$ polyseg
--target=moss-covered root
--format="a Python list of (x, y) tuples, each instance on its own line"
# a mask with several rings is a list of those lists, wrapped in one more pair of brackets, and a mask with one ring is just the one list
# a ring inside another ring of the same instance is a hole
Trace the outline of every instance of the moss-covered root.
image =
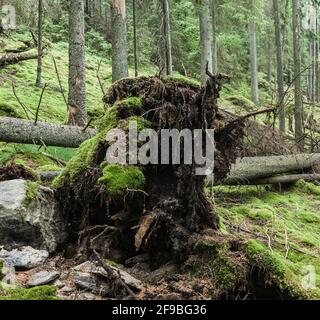
[(97, 181), (100, 183), (106, 185), (107, 189), (110, 196), (123, 196), (129, 191), (139, 191), (143, 190), (145, 182), (145, 178), (142, 170), (136, 167), (130, 166), (124, 167), (117, 164), (112, 164), (104, 166), (103, 171), (103, 176)]

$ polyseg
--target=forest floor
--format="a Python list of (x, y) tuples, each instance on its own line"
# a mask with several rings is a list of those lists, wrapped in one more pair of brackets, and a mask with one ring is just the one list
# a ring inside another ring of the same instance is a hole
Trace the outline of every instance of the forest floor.
[[(212, 262), (212, 257), (204, 261), (188, 261), (179, 270), (173, 265), (168, 265), (167, 269), (152, 273), (154, 279), (140, 270), (124, 267), (146, 284), (145, 289), (135, 297), (161, 299), (167, 298), (182, 299), (229, 297), (241, 299), (280, 297), (320, 298), (320, 237), (319, 233), (320, 221), (320, 187), (308, 183), (300, 182), (290, 189), (274, 190), (267, 187), (217, 187), (207, 190), (208, 195), (214, 202), (214, 207), (221, 219), (221, 238), (225, 236), (226, 245), (232, 243), (236, 237), (240, 247), (233, 250), (236, 254), (222, 254), (219, 249), (219, 258)], [(27, 272), (18, 272), (17, 283), (24, 287), (29, 278), (38, 271), (43, 270), (51, 271), (56, 270), (64, 274), (57, 288), (46, 286), (42, 290), (30, 289), (0, 290), (0, 299), (53, 299), (57, 297), (75, 299), (105, 299), (98, 294), (87, 294), (74, 286), (74, 268), (78, 263), (59, 256), (50, 258), (45, 264)], [(15, 82), (16, 93), (24, 104), (32, 111), (36, 110), (41, 90), (34, 86), (36, 75), (36, 60), (31, 60), (0, 69), (0, 116), (26, 117), (12, 91), (12, 82)], [(43, 78), (48, 85), (40, 112), (40, 118), (45, 121), (64, 123), (67, 117), (66, 106), (59, 87), (52, 57), (55, 57), (64, 90), (67, 91), (67, 75), (68, 51), (65, 43), (51, 45), (44, 59)], [(48, 153), (65, 162), (69, 161), (75, 153), (74, 149), (48, 147), (40, 149), (36, 146), (0, 143), (0, 166), (10, 163), (23, 164), (35, 172), (62, 170), (63, 166), (42, 153)], [(101, 58), (89, 52), (87, 56), (87, 85), (89, 116), (98, 118), (103, 112), (102, 92), (97, 75), (98, 66)], [(232, 112), (243, 114), (256, 108), (248, 98), (245, 86), (236, 89), (228, 84), (221, 95), (220, 106)], [(245, 292), (240, 291), (239, 270), (244, 270), (246, 263), (250, 264), (251, 276), (245, 271), (246, 282), (255, 280), (257, 284), (251, 292), (246, 285)], [(102, 60), (99, 73), (106, 89), (111, 85), (111, 65), (109, 60)], [(11, 48), (16, 48), (19, 41), (31, 36), (24, 33), (16, 33), (12, 38), (4, 39), (0, 51)], [(214, 255), (210, 250), (217, 244), (213, 241), (202, 242), (195, 249), (195, 258), (199, 251)], [(266, 90), (262, 94), (264, 103), (272, 103), (272, 94)], [(145, 75), (154, 75), (157, 71), (150, 66), (141, 71)], [(269, 124), (270, 119), (262, 115), (257, 120), (265, 124)], [(282, 288), (282, 293), (274, 291)], [(216, 263), (220, 259), (222, 264)]]

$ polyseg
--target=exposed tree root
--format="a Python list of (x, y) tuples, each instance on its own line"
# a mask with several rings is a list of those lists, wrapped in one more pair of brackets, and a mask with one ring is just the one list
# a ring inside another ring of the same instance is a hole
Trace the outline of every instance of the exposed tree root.
[[(112, 86), (105, 98), (106, 108), (106, 115), (103, 119), (97, 136), (88, 141), (79, 149), (78, 153), (55, 183), (58, 188), (58, 194), (70, 223), (70, 240), (77, 241), (80, 233), (89, 226), (100, 225), (110, 225), (114, 227), (112, 231), (100, 236), (101, 230), (94, 230), (92, 234), (82, 237), (81, 244), (82, 252), (89, 251), (90, 238), (99, 237), (95, 241), (95, 247), (101, 255), (121, 262), (139, 253), (148, 253), (151, 257), (151, 267), (155, 268), (171, 260), (181, 263), (189, 256), (192, 245), (189, 240), (193, 234), (202, 234), (208, 230), (219, 229), (219, 220), (204, 192), (205, 177), (195, 175), (196, 164), (188, 165), (150, 165), (137, 168), (143, 172), (145, 182), (142, 188), (131, 187), (129, 182), (118, 194), (112, 193), (111, 181), (104, 177), (106, 167), (103, 163), (108, 145), (105, 139), (106, 130), (115, 127), (127, 128), (129, 119), (138, 117), (141, 123), (148, 122), (148, 126), (157, 131), (164, 129), (206, 129), (213, 128), (214, 119), (217, 115), (217, 99), (221, 85), (214, 78), (209, 80), (205, 86), (200, 88), (187, 82), (179, 80), (141, 77), (136, 79), (125, 79)], [(216, 145), (215, 175), (223, 179), (229, 171), (231, 164), (239, 154), (243, 132), (243, 123), (235, 121), (217, 132)], [(124, 167), (119, 172), (119, 176), (128, 169)], [(136, 98), (133, 104), (132, 97)], [(205, 155), (205, 144), (203, 148)]]

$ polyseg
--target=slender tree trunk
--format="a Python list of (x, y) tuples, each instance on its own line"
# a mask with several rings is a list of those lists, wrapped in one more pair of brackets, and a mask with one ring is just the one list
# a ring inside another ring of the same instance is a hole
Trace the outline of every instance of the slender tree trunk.
[(257, 56), (257, 52), (256, 31), (256, 23), (252, 21), (249, 24), (250, 47), (250, 59), (251, 79), (251, 93), (252, 99), (255, 104), (259, 104), (259, 98), (258, 77), (258, 73)]
[(128, 59), (127, 38), (126, 15), (126, 0), (112, 0), (112, 55), (112, 71), (113, 83), (123, 78), (128, 77), (129, 74), (128, 69)]
[(42, 39), (42, 35), (43, 15), (43, 0), (38, 0), (38, 46), (38, 57), (37, 72), (36, 85), (37, 87), (41, 87), (42, 75), (42, 55), (43, 47), (42, 43), (43, 43)]
[(315, 7), (316, 11), (316, 41), (315, 39), (316, 45), (316, 85), (316, 102), (319, 102), (320, 100), (320, 70), (319, 51), (320, 47), (319, 49), (320, 44), (318, 38), (319, 40), (319, 34), (318, 15), (318, 8), (317, 6)]
[(277, 91), (278, 95), (279, 117), (279, 126), (281, 131), (285, 133), (286, 127), (285, 119), (284, 98), (284, 94), (283, 71), (283, 57), (281, 33), (281, 23), (280, 16), (281, 18), (280, 11), (279, 0), (273, 0), (274, 15), (275, 27), (275, 39), (276, 45), (277, 67)]
[(295, 103), (295, 109), (294, 113), (295, 119), (295, 136), (296, 142), (302, 152), (304, 148), (304, 139), (303, 116), (302, 89), (301, 88), (301, 39), (300, 14), (300, 0), (292, 0), (292, 14), (293, 24), (292, 22), (293, 30), (293, 37), (294, 59), (294, 65)]
[(69, 88), (68, 105), (69, 119), (68, 123), (72, 125), (85, 126), (87, 122), (86, 95), (85, 62), (85, 38), (84, 4), (83, 0), (70, 0), (69, 27)]
[(199, 9), (200, 32), (201, 54), (201, 67), (202, 83), (204, 84), (207, 80), (206, 67), (208, 63), (209, 70), (212, 71), (212, 41), (210, 23), (210, 7), (209, 0), (201, 0), (201, 3)]
[(171, 35), (170, 16), (170, 12), (168, 0), (161, 0), (162, 11), (163, 19), (163, 33), (165, 44), (165, 49), (166, 69), (166, 73), (168, 76), (172, 75), (173, 68), (172, 63), (172, 48)]
[(218, 29), (218, 0), (211, 0), (212, 23), (212, 59), (213, 59), (212, 63), (212, 67), (213, 73), (217, 73), (218, 71), (218, 47), (217, 43)]
[(133, 10), (133, 31), (134, 35), (133, 39), (134, 51), (134, 57), (135, 73), (135, 77), (138, 77), (138, 61), (137, 44), (137, 33), (136, 16), (136, 0), (132, 0)]
[(166, 53), (165, 40), (164, 31), (163, 33), (164, 28), (163, 23), (164, 23), (162, 7), (162, 0), (158, 1), (158, 19), (159, 29), (157, 35), (158, 33), (158, 55), (159, 59), (158, 63), (159, 65), (160, 75), (165, 75), (167, 70), (166, 63)]

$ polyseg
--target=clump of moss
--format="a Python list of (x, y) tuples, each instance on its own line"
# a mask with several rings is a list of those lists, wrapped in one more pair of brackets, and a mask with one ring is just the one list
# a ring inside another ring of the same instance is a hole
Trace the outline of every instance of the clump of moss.
[(237, 95), (239, 96), (232, 96), (226, 97), (226, 99), (235, 105), (240, 107), (245, 111), (252, 111), (255, 107), (254, 103), (250, 100), (244, 97), (245, 96), (241, 96)]
[(179, 82), (183, 84), (188, 84), (194, 86), (200, 86), (200, 82), (198, 80), (191, 78), (180, 75), (176, 75), (172, 76), (166, 76), (162, 78), (165, 81), (172, 81)]
[(318, 186), (312, 183), (304, 181), (305, 180), (298, 180), (300, 181), (296, 182), (295, 187), (298, 191), (301, 191), (308, 194), (319, 195), (320, 195), (320, 186)]
[(119, 196), (124, 195), (130, 190), (143, 190), (145, 182), (145, 178), (142, 170), (137, 167), (129, 166), (123, 166), (116, 164), (109, 164), (104, 167), (102, 177), (98, 181), (98, 182), (107, 186), (108, 193), (112, 196)]
[(23, 204), (25, 208), (28, 208), (32, 201), (34, 200), (38, 197), (40, 185), (36, 182), (28, 181), (26, 183), (26, 196)]
[(63, 170), (63, 168), (56, 165), (46, 165), (42, 166), (38, 168), (38, 172), (47, 172), (54, 171), (58, 172)]
[(0, 116), (10, 117), (17, 118), (22, 118), (20, 114), (17, 110), (18, 109), (16, 105), (5, 103), (7, 102), (0, 102)]
[(47, 300), (59, 300), (56, 296), (56, 292), (57, 290), (55, 286), (41, 286), (28, 289), (22, 288), (6, 288), (2, 286), (0, 286), (0, 300), (31, 300), (33, 301), (38, 300), (42, 301)]
[(266, 278), (266, 282), (273, 283), (283, 291), (284, 291), (292, 298), (299, 298), (308, 297), (309, 293), (302, 288), (301, 283), (301, 277), (288, 266), (293, 263), (287, 260), (281, 255), (277, 252), (272, 252), (263, 244), (257, 240), (249, 240), (247, 244), (246, 251), (246, 255), (253, 265), (257, 266), (264, 271)]
[(142, 99), (139, 97), (129, 97), (129, 98), (119, 101), (114, 105), (117, 107), (119, 106), (123, 107), (127, 107), (129, 109), (133, 108), (138, 109), (140, 110), (142, 107)]

